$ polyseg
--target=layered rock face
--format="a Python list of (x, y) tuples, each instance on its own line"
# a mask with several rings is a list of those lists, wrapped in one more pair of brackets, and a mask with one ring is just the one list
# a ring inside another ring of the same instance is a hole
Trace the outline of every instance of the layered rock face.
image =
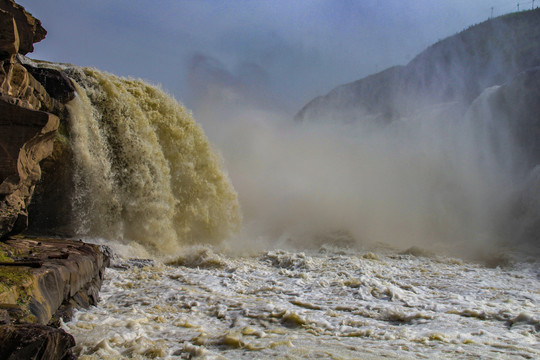
[[(63, 105), (52, 97), (36, 77), (43, 80), (56, 76), (45, 71), (35, 72), (35, 78), (21, 62), (19, 57), (33, 50), (33, 43), (42, 40), (45, 36), (46, 32), (41, 25), (40, 21), (31, 16), (24, 8), (10, 0), (0, 0), (0, 7), (0, 210), (0, 239), (21, 232), (28, 226), (28, 209), (36, 183), (41, 179), (40, 162), (52, 153), (54, 140), (59, 126), (59, 119), (57, 115), (63, 113)], [(65, 100), (65, 92), (57, 96)], [(52, 83), (48, 86), (54, 88), (56, 84)]]
[[(0, 0), (0, 359), (74, 359), (71, 349), (75, 344), (73, 337), (57, 327), (61, 318), (66, 321), (70, 319), (71, 310), (76, 307), (96, 304), (105, 268), (108, 264), (108, 255), (100, 247), (76, 241), (53, 239), (30, 239), (13, 236), (27, 229), (29, 207), (38, 183), (43, 181), (42, 174), (47, 175), (49, 186), (39, 186), (38, 198), (46, 201), (39, 202), (35, 216), (40, 217), (39, 210), (54, 207), (47, 199), (66, 196), (65, 187), (50, 179), (58, 178), (62, 181), (69, 176), (65, 170), (69, 165), (69, 146), (59, 140), (58, 131), (61, 119), (67, 118), (64, 104), (74, 98), (74, 87), (66, 75), (57, 70), (34, 66), (23, 56), (33, 50), (33, 44), (43, 39), (46, 33), (40, 22), (12, 0)], [(43, 226), (52, 226), (45, 217), (42, 221)]]
[[(42, 26), (40, 21), (27, 12), (23, 7), (11, 0), (0, 0), (0, 8), (4, 13), (8, 13), (16, 31), (12, 34), (4, 32), (4, 28), (2, 28), (2, 40), (0, 43), (4, 44), (4, 40), (6, 40), (14, 46), (12, 51), (8, 52), (11, 54), (19, 52), (24, 55), (34, 50), (33, 44), (42, 40), (45, 38), (47, 32)], [(10, 20), (2, 20), (2, 24), (5, 21), (10, 22)], [(2, 45), (2, 51), (5, 51), (5, 47)]]
[(74, 307), (86, 307), (97, 304), (99, 290), (102, 282), (105, 269), (109, 264), (109, 253), (98, 246), (72, 240), (12, 238), (0, 244), (0, 258), (5, 261), (0, 262), (0, 359), (73, 359), (71, 348), (75, 345), (73, 337), (57, 327), (62, 319), (69, 322)]
[(3, 322), (16, 324), (21, 323), (55, 324), (61, 316), (66, 321), (70, 320), (72, 308), (80, 306), (85, 307), (97, 304), (99, 298), (98, 293), (102, 282), (105, 269), (109, 264), (109, 257), (108, 252), (96, 245), (73, 240), (38, 238), (31, 239), (21, 238), (13, 238), (1, 244), (0, 249), (1, 254), (11, 254), (9, 262), (0, 262), (0, 312), (6, 311), (7, 315)]

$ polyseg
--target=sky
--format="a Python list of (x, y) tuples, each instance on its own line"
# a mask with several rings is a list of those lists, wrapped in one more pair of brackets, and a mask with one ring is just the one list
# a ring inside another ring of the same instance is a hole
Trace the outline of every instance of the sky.
[[(518, 1), (508, 0), (384, 0), (131, 0), (16, 0), (41, 21), (48, 33), (46, 38), (35, 46), (35, 52), (27, 55), (31, 58), (93, 67), (119, 75), (139, 78), (157, 84), (197, 114), (208, 104), (208, 99), (220, 99), (225, 102), (249, 103), (261, 108), (276, 109), (291, 117), (313, 98), (327, 93), (336, 86), (356, 80), (394, 65), (405, 65), (429, 45), (489, 18), (492, 12), (496, 16), (517, 10)], [(521, 9), (530, 8), (532, 1), (519, 1)]]

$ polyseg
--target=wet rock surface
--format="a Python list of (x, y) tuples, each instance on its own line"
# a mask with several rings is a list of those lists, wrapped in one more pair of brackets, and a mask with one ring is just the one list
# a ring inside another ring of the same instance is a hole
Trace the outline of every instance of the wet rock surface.
[(19, 325), (0, 325), (0, 337), (3, 341), (0, 344), (0, 358), (12, 360), (28, 360), (35, 359), (66, 360), (75, 359), (72, 353), (71, 349), (75, 344), (73, 337), (61, 329), (57, 329), (42, 325), (37, 325), (21, 324)]
[(44, 67), (34, 67), (28, 64), (23, 65), (26, 69), (39, 83), (43, 85), (49, 95), (60, 102), (65, 103), (71, 100), (75, 97), (75, 88), (66, 74), (58, 70)]
[(0, 244), (0, 359), (74, 359), (70, 349), (76, 344), (71, 336), (59, 328), (61, 321), (70, 321), (73, 309), (97, 304), (105, 267), (109, 265), (109, 252), (102, 247), (74, 240), (12, 237)]
[(104, 270), (109, 264), (109, 258), (99, 246), (78, 241), (59, 239), (47, 239), (11, 238), (1, 244), (2, 254), (6, 261), (0, 262), (0, 280), (7, 285), (0, 289), (0, 308), (8, 311), (9, 321), (14, 323), (29, 322), (48, 324), (53, 320), (57, 311), (69, 314), (66, 310), (77, 306), (87, 307), (97, 303)]

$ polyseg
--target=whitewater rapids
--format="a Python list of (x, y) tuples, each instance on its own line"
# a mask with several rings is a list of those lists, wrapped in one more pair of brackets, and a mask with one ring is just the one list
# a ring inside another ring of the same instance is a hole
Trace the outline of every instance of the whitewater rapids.
[(235, 256), (207, 247), (198, 246), (189, 249), (171, 265), (153, 261), (117, 259), (114, 267), (107, 270), (99, 306), (77, 311), (73, 320), (63, 327), (76, 338), (76, 349), (81, 359), (267, 359), (271, 358), (290, 359), (372, 359), (385, 358), (416, 359), (424, 358), (439, 359), (532, 359), (540, 357), (540, 288), (538, 263), (532, 260), (494, 268), (438, 256), (425, 257), (399, 254), (391, 251), (368, 252), (323, 246), (318, 251), (304, 252), (280, 250), (264, 251), (248, 256)]

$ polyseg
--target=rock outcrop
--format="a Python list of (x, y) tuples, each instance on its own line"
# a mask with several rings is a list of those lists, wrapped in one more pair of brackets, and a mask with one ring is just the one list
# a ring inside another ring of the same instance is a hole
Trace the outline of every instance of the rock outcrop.
[(72, 336), (57, 328), (61, 319), (66, 322), (71, 319), (72, 310), (76, 307), (87, 307), (98, 303), (98, 292), (101, 286), (105, 269), (109, 264), (109, 251), (101, 247), (73, 240), (31, 238), (12, 238), (0, 244), (0, 359), (70, 359), (72, 355), (70, 349), (75, 344)]
[(4, 308), (9, 314), (9, 323), (17, 323), (26, 322), (44, 324), (51, 324), (58, 320), (58, 314), (69, 321), (69, 310), (76, 306), (88, 307), (97, 303), (98, 299), (98, 293), (103, 277), (104, 270), (109, 264), (109, 258), (106, 251), (96, 245), (89, 244), (79, 241), (58, 239), (24, 238), (13, 238), (0, 245), (0, 252), (8, 261), (0, 262), (0, 279), (11, 286), (0, 287), (0, 309)]
[[(6, 18), (11, 18), (12, 20), (15, 31), (12, 33), (6, 32), (4, 27), (1, 28), (2, 40), (6, 39), (6, 36), (10, 36), (14, 41), (12, 41), (13, 45), (17, 47), (16, 51), (12, 52), (8, 52), (9, 54), (20, 53), (24, 55), (34, 50), (33, 44), (42, 40), (45, 38), (47, 32), (42, 26), (40, 21), (27, 12), (21, 5), (17, 4), (12, 0), (0, 0), (0, 10), (2, 10), (2, 23), (3, 25)], [(5, 51), (5, 47), (0, 47), (0, 51)], [(0, 44), (4, 45), (1, 41)]]
[(0, 142), (2, 146), (2, 161), (0, 165), (0, 177), (3, 181), (0, 185), (0, 236), (4, 237), (26, 229), (28, 222), (28, 215), (27, 210), (35, 184), (41, 179), (41, 171), (39, 162), (52, 153), (54, 138), (60, 121), (55, 115), (22, 107), (0, 100)]
[(41, 178), (40, 162), (53, 152), (53, 147), (60, 121), (58, 116), (64, 113), (62, 102), (68, 101), (74, 97), (74, 90), (69, 79), (56, 70), (35, 69), (21, 62), (21, 56), (33, 50), (33, 43), (41, 40), (47, 35), (40, 22), (12, 0), (0, 0), (0, 215), (0, 239), (21, 232), (28, 227), (28, 208), (36, 185)]

